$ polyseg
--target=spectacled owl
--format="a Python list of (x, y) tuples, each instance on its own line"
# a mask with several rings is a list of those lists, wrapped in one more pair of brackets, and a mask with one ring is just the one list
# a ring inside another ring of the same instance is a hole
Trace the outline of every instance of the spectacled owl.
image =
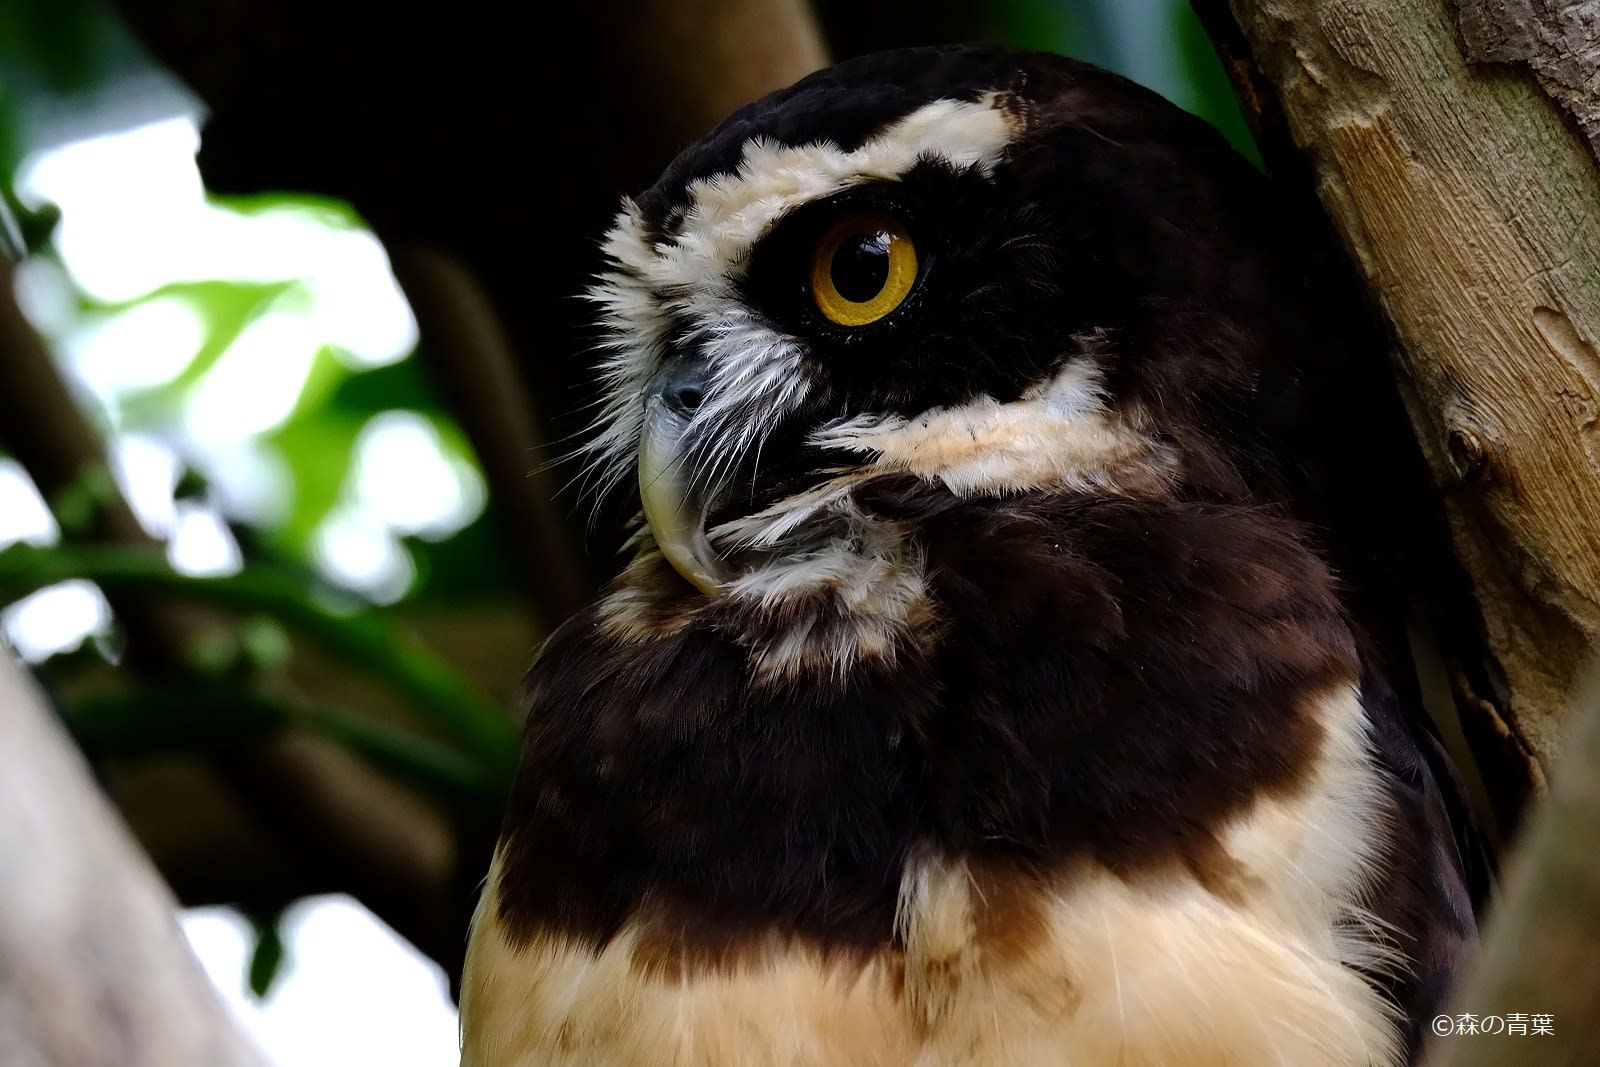
[(1475, 936), (1474, 901), (1449, 765), (1421, 716), (1370, 557), (1337, 531), (1339, 509), (1389, 477), (1362, 442), (1377, 434), (1356, 380), (1358, 318), (1278, 209), (1266, 180), (1202, 123), (1120, 77), (1061, 57), (987, 47), (893, 52), (844, 62), (739, 110), (682, 154), (615, 218), (592, 297), (602, 331), (604, 404), (589, 448), (602, 490), (636, 483), (643, 511), (629, 564), (593, 605), (549, 636), (527, 678), (528, 721), (520, 769), (472, 933), (462, 992), (464, 1063), (473, 1067), (1255, 1067), (1391, 1067), (1406, 1062)]

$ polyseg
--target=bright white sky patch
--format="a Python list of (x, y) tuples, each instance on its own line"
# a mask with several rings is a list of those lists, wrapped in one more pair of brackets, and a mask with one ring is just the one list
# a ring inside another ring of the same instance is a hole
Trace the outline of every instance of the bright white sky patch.
[(205, 323), (189, 301), (174, 297), (158, 297), (69, 332), (59, 342), (65, 368), (108, 408), (114, 410), (116, 397), (121, 393), (160, 386), (174, 378), (187, 367), (205, 340)]
[(302, 392), (319, 345), (312, 323), (303, 317), (284, 311), (269, 310), (247, 326), (191, 393), (187, 401), (186, 428), (191, 439), (202, 449), (225, 447), (276, 428), (289, 417)]
[(110, 624), (110, 608), (99, 589), (87, 581), (73, 580), (43, 589), (0, 610), (0, 627), (13, 648), (25, 661), (38, 662), (54, 654), (78, 648), (90, 635), (106, 632)]
[(54, 543), (59, 539), (59, 528), (30, 477), (21, 465), (9, 457), (0, 457), (0, 550), (19, 541), (42, 547)]
[(216, 576), (237, 573), (242, 567), (243, 561), (240, 549), (230, 530), (214, 509), (186, 503), (176, 505), (176, 519), (167, 548), (167, 558), (175, 570), (185, 574), (200, 576)]
[(317, 270), (306, 279), (312, 294), (312, 311), (319, 331), (352, 366), (365, 368), (395, 363), (410, 352), (417, 342), (417, 326), (397, 282), (392, 278), (386, 253), (375, 237), (360, 230), (324, 230)]
[(313, 561), (322, 572), (344, 587), (362, 594), (377, 603), (392, 603), (404, 595), (415, 576), (411, 559), (390, 527), (378, 517), (355, 507), (344, 505), (335, 509), (318, 528), (312, 547)]
[(140, 434), (121, 434), (109, 441), (108, 451), (110, 467), (119, 489), (147, 533), (156, 538), (164, 538), (171, 532), (175, 519), (173, 495), (180, 475), (180, 461), (174, 452), (159, 440)]
[(353, 469), (354, 495), (357, 505), (381, 517), (399, 533), (441, 540), (469, 524), (483, 509), (487, 491), (476, 469), (448, 454), (435, 426), (416, 412), (396, 410), (377, 415), (365, 424), (356, 442)]
[(54, 202), (63, 214), (55, 235), (56, 248), (76, 282), (88, 295), (110, 304), (133, 300), (172, 282), (208, 280), (262, 281), (302, 280), (311, 297), (310, 329), (320, 340), (341, 347), (356, 366), (377, 366), (400, 360), (416, 345), (416, 323), (391, 273), (382, 246), (368, 231), (350, 226), (332, 212), (288, 203), (243, 213), (207, 202), (194, 157), (199, 141), (194, 120), (180, 117), (55, 148), (27, 159), (19, 170), (15, 189), (31, 208)]
[(26, 160), (19, 170), (15, 188), (19, 197), (32, 208), (51, 201), (62, 209), (62, 221), (56, 232), (57, 246), (74, 277), (88, 293), (107, 302), (119, 302), (135, 298), (184, 273), (186, 261), (191, 264), (197, 207), (204, 204), (204, 192), (194, 160), (199, 132), (190, 118), (176, 118), (59, 147)]
[(202, 451), (194, 457), (197, 466), (209, 482), (215, 496), (226, 513), (238, 520), (254, 524), (272, 525), (282, 521), (288, 508), (291, 491), (291, 477), (288, 465), (278, 453), (253, 440), (246, 440), (221, 448)]
[(19, 307), (36, 330), (45, 335), (54, 336), (61, 334), (70, 326), (72, 318), (76, 313), (76, 298), (69, 280), (56, 262), (45, 257), (31, 257), (15, 265), (13, 269), (13, 290)]
[(386, 1067), (447, 1067), (458, 1062), (457, 1019), (442, 971), (348, 897), (324, 897), (301, 902), (287, 910), (283, 928), (288, 957), (266, 1002), (257, 1001), (244, 986), (253, 939), (248, 923), (234, 911), (220, 908), (194, 909), (183, 914), (183, 929), (213, 982), (274, 1067), (351, 1067), (371, 1064)]

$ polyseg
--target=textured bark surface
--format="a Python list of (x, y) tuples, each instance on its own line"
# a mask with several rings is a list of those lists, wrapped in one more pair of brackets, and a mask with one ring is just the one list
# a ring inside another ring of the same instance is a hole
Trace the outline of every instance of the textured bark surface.
[(1447, 0), (1232, 0), (1230, 7), (1334, 226), (1396, 334), (1396, 374), (1419, 440), (1444, 497), (1455, 553), (1470, 579), (1481, 619), (1468, 621), (1481, 642), (1480, 662), (1457, 677), (1458, 701), (1469, 735), (1502, 742), (1498, 759), (1528, 753), (1522, 772), (1534, 786), (1555, 754), (1600, 629), (1600, 210), (1600, 172), (1585, 140), (1525, 71), (1468, 62)]
[(256, 1067), (262, 1062), (235, 1027), (184, 940), (175, 919), (175, 903), (92, 780), (88, 768), (49, 713), (40, 693), (6, 655), (0, 655), (0, 852), (10, 870), (26, 872), (26, 877), (0, 879), (0, 1063), (20, 1067)]
[(1505, 1034), (1453, 1036), (1435, 1041), (1429, 1067), (1495, 1067), (1512, 1064), (1537, 1064), (1541, 1067), (1584, 1067), (1595, 1062), (1600, 1043), (1600, 1014), (1594, 1010), (1600, 983), (1600, 853), (1594, 844), (1595, 828), (1600, 825), (1600, 689), (1591, 689), (1591, 702), (1553, 774), (1552, 790), (1520, 847), (1518, 863), (1508, 878), (1473, 977), (1456, 996), (1453, 1012), (1504, 1017), (1509, 1013), (1543, 1013), (1552, 1016), (1551, 1034), (1543, 1036)]
[(1596, 156), (1600, 158), (1600, 0), (1453, 0), (1467, 57), (1474, 62), (1525, 64), (1534, 72), (1541, 86), (1578, 123)]

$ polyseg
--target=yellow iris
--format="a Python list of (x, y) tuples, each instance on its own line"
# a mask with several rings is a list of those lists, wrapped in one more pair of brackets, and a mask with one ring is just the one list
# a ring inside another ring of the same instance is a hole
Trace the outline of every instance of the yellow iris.
[(812, 296), (820, 313), (839, 326), (860, 327), (881, 320), (904, 302), (917, 279), (918, 261), (915, 247), (903, 223), (884, 214), (857, 213), (842, 217), (824, 229), (812, 253), (810, 279)]

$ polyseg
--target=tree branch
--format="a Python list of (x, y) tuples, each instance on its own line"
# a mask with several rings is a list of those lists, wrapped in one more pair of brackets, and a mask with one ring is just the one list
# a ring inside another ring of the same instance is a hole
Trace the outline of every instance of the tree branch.
[(9, 658), (0, 654), (0, 855), (25, 877), (0, 879), (0, 1063), (89, 1067), (259, 1067), (262, 1061), (238, 1032), (177, 929), (174, 901), (93, 784), (87, 768), (47, 711), (39, 693)]
[(390, 252), (393, 269), (413, 308), (425, 341), (420, 352), (440, 393), (470, 439), (489, 484), (491, 500), (514, 566), (521, 574), (544, 629), (549, 630), (583, 606), (593, 591), (585, 579), (585, 562), (572, 536), (572, 526), (558, 508), (559, 489), (549, 471), (550, 456), (535, 410), (498, 319), (473, 277), (448, 253), (425, 246), (403, 246)]
[(1572, 117), (1589, 142), (1591, 153), (1600, 159), (1600, 37), (1600, 7), (1583, 0), (1452, 0), (1468, 59), (1474, 63), (1519, 63), (1531, 68), (1545, 92)]
[(1304, 159), (1328, 215), (1399, 341), (1394, 369), (1425, 459), (1442, 491), (1455, 556), (1471, 581), (1484, 650), (1460, 693), (1466, 727), (1489, 718), (1473, 740), (1499, 740), (1503, 767), (1521, 757), (1524, 790), (1560, 750), (1564, 714), (1579, 693), (1584, 665), (1600, 634), (1600, 450), (1593, 442), (1600, 389), (1600, 176), (1584, 142), (1538, 88), (1510, 70), (1474, 70), (1463, 57), (1445, 0), (1231, 0), (1231, 11)]
[(1554, 772), (1551, 792), (1532, 820), (1495, 909), (1474, 973), (1455, 998), (1456, 1011), (1503, 1017), (1510, 1012), (1551, 1014), (1555, 1025), (1551, 1037), (1463, 1035), (1434, 1041), (1431, 1067), (1491, 1067), (1516, 1062), (1536, 1062), (1543, 1067), (1587, 1067), (1600, 1047), (1600, 1015), (1593, 1010), (1600, 985), (1600, 851), (1595, 842), (1595, 828), (1600, 825), (1600, 686), (1591, 686), (1585, 709), (1570, 735), (1568, 748)]

